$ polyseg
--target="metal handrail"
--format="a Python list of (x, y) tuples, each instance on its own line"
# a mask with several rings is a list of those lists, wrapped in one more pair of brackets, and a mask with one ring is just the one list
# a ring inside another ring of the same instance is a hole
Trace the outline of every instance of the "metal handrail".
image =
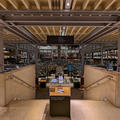
[(33, 86), (26, 82), (20, 78), (12, 74), (10, 74), (9, 78), (12, 79), (13, 77), (25, 84), (31, 88), (35, 89), (37, 88)]
[(92, 86), (98, 83), (106, 78), (111, 77), (109, 78), (113, 78), (113, 76), (109, 75), (107, 75), (103, 77), (96, 81), (85, 87), (85, 89), (87, 89)]

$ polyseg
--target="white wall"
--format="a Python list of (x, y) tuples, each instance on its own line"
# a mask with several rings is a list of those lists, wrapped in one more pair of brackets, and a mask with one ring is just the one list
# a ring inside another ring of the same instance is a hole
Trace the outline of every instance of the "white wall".
[(4, 106), (5, 104), (5, 85), (4, 74), (1, 73), (0, 76), (0, 106)]
[(35, 98), (35, 89), (29, 87), (24, 84), (13, 77), (14, 78), (10, 78), (8, 77), (12, 74), (23, 80), (33, 86), (35, 86), (35, 65), (28, 65), (30, 66), (26, 66), (21, 68), (17, 70), (14, 70), (6, 73), (0, 74), (3, 76), (0, 80), (1, 81), (0, 84), (0, 91), (2, 88), (2, 92), (0, 92), (0, 96), (2, 95), (4, 97), (0, 97), (0, 102), (1, 104), (0, 105), (3, 106), (7, 104), (14, 98), (29, 99)]
[(85, 86), (87, 86), (96, 81), (104, 77), (105, 76), (109, 75), (112, 77), (108, 77), (104, 79), (100, 82), (99, 81), (99, 85), (97, 84), (96, 84), (93, 86), (87, 89), (85, 93), (85, 97), (86, 99), (97, 100), (104, 100), (106, 98), (113, 104), (117, 106), (120, 106), (120, 100), (118, 96), (120, 93), (119, 89), (117, 88), (120, 88), (120, 83), (118, 86), (119, 80), (120, 82), (119, 77), (119, 73), (117, 72), (108, 71), (104, 69), (96, 67), (86, 65), (84, 71), (85, 69), (84, 74)]

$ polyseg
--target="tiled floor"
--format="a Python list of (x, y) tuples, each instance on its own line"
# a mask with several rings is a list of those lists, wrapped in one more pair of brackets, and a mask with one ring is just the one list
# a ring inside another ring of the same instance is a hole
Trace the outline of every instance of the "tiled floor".
[[(109, 103), (107, 102), (99, 101), (81, 100), (72, 100), (71, 103), (71, 120), (120, 120), (120, 109), (115, 107)], [(42, 120), (42, 116), (43, 117), (46, 104), (50, 103), (49, 102), (49, 100), (25, 100), (23, 101), (14, 101), (7, 107), (9, 108), (0, 108), (0, 120)], [(56, 119), (54, 120), (60, 120), (60, 118)]]

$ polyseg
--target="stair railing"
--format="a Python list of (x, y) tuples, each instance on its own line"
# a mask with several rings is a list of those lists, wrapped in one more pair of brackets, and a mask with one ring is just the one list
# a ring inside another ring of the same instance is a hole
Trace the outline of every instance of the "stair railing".
[(107, 75), (103, 77), (96, 81), (85, 87), (84, 87), (86, 91), (89, 87), (90, 88), (95, 85), (97, 84), (98, 85), (100, 84), (98, 83), (104, 80), (104, 79), (109, 78), (109, 80), (113, 80), (114, 81), (112, 78), (114, 77), (110, 75)]
[(8, 78), (13, 79), (14, 78), (22, 83), (19, 84), (24, 83), (21, 85), (25, 85), (29, 87), (30, 88), (35, 89), (37, 88), (33, 86), (26, 82), (20, 78), (13, 74), (10, 74), (8, 77)]

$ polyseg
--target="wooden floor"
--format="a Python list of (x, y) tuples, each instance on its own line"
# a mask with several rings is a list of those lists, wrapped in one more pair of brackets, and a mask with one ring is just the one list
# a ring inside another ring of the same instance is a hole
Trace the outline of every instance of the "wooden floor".
[[(97, 101), (83, 100), (71, 100), (71, 120), (120, 120), (120, 108), (117, 108), (110, 104), (111, 103), (101, 101)], [(1, 107), (0, 110), (0, 120), (44, 120), (46, 104), (49, 104), (49, 100), (24, 100), (22, 101), (14, 101), (9, 104), (8, 107)], [(55, 118), (52, 120), (61, 120), (61, 118)], [(64, 120), (66, 120), (65, 118)]]

